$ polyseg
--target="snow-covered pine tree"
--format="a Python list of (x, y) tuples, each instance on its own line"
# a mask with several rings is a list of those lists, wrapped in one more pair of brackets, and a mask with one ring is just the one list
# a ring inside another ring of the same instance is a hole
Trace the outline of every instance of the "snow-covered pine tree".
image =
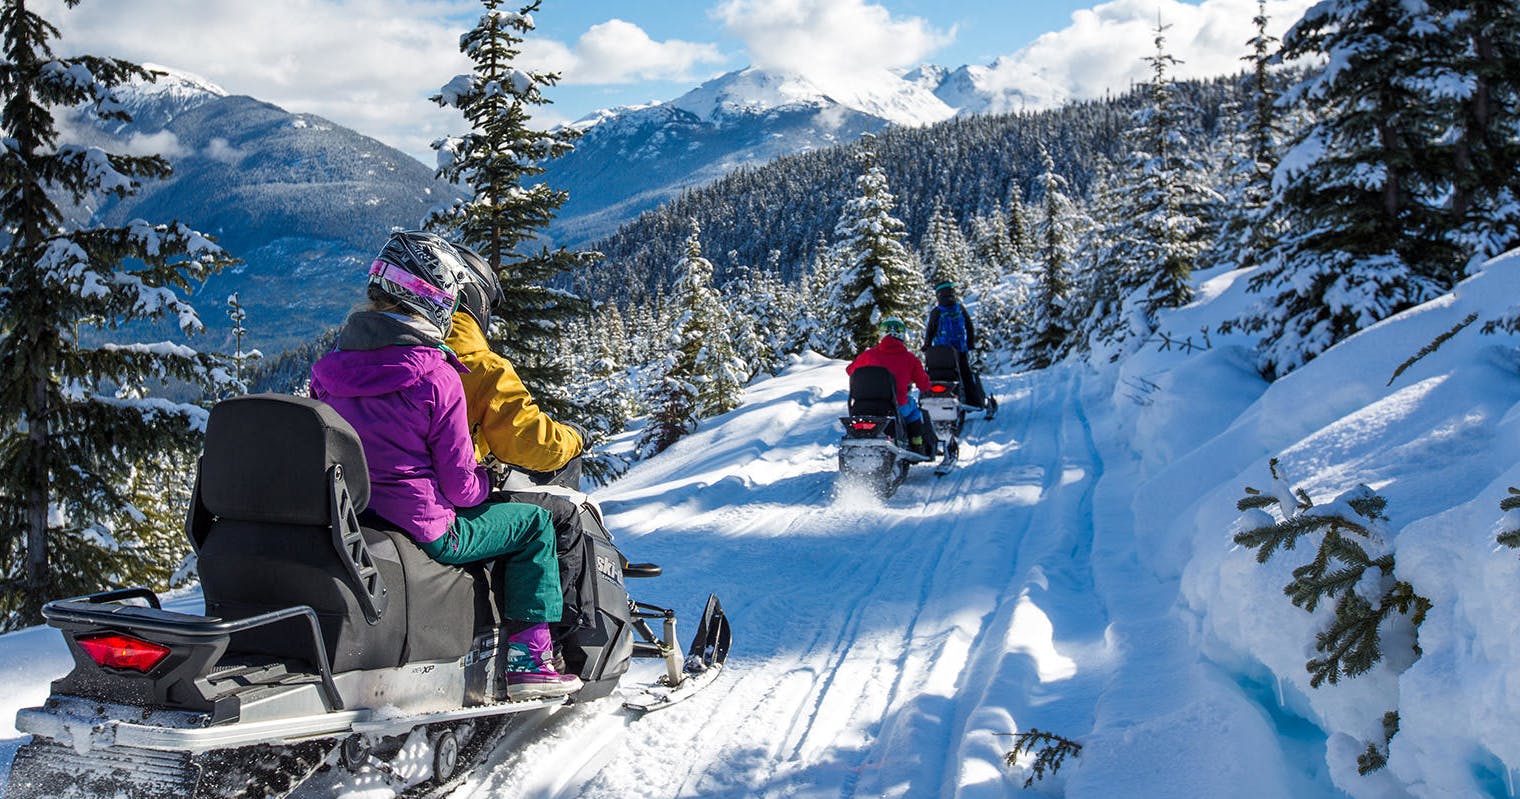
[(235, 292), (228, 297), (227, 303), (228, 307), (227, 314), (233, 326), (231, 332), (234, 344), (234, 352), (229, 356), (234, 368), (234, 377), (240, 387), (238, 391), (245, 392), (250, 371), (249, 363), (263, 359), (262, 353), (258, 349), (244, 350), (244, 340), (248, 332), (244, 326), (247, 316), (246, 310), (241, 305), (238, 292)]
[(841, 358), (852, 357), (877, 342), (879, 321), (895, 316), (911, 324), (919, 317), (927, 291), (920, 267), (904, 243), (905, 225), (892, 214), (895, 200), (869, 143), (858, 152), (864, 171), (856, 181), (856, 196), (846, 203), (835, 231), (840, 259), (839, 270), (825, 301), (838, 322), (840, 340), (828, 355)]
[(161, 585), (178, 562), (163, 562), (163, 547), (183, 536), (177, 523), (167, 530), (141, 524), (148, 516), (135, 506), (142, 473), (188, 471), (207, 416), (202, 407), (149, 396), (149, 388), (171, 380), (205, 388), (213, 397), (232, 381), (217, 359), (178, 343), (96, 343), (123, 323), (169, 316), (186, 334), (202, 329), (194, 308), (180, 296), (228, 261), (220, 247), (182, 224), (157, 225), (137, 220), (122, 227), (67, 229), (57, 202), (128, 196), (145, 180), (167, 177), (171, 167), (162, 157), (122, 155), (60, 142), (54, 109), (80, 108), (107, 120), (128, 120), (111, 89), (129, 80), (151, 80), (148, 70), (122, 60), (89, 56), (57, 58), (50, 47), (59, 30), (20, 2), (7, 2), (0, 9), (5, 54), (0, 66), (0, 119), (6, 144), (0, 160), (0, 308), (0, 440), (0, 629), (37, 623), (41, 603), (50, 597), (78, 595), (129, 582)]
[(927, 279), (930, 286), (950, 281), (961, 287), (964, 294), (973, 269), (973, 255), (957, 220), (942, 204), (937, 204), (921, 244), (920, 249)]
[[(1034, 234), (1035, 225), (1031, 211), (1025, 199), (1020, 182), (1014, 178), (1009, 180), (1009, 187), (1006, 205), (1006, 233), (1009, 244), (1011, 261), (1015, 264), (1022, 264), (1030, 258), (1036, 249)], [(1009, 265), (1003, 265), (1003, 272), (1007, 273)]]
[(1451, 239), (1469, 269), (1520, 244), (1520, 4), (1487, 0), (1429, 0), (1441, 17), (1439, 54), (1434, 65), (1430, 90), (1438, 96), (1449, 96), (1454, 130), (1445, 139), (1451, 148)]
[(972, 258), (977, 266), (973, 270), (983, 276), (981, 283), (976, 288), (980, 289), (997, 280), (994, 276), (1004, 274), (1014, 267), (1020, 258), (1013, 245), (1008, 224), (1009, 218), (1001, 203), (995, 202), (987, 213), (974, 215), (970, 222)]
[(1226, 140), (1226, 162), (1222, 193), (1225, 198), (1218, 232), (1210, 249), (1202, 258), (1211, 266), (1225, 264), (1233, 268), (1255, 267), (1275, 244), (1281, 222), (1266, 213), (1272, 193), (1272, 176), (1277, 164), (1284, 125), (1277, 103), (1284, 80), (1271, 66), (1279, 41), (1266, 30), (1271, 18), (1266, 14), (1266, 0), (1258, 0), (1258, 11), (1253, 20), (1257, 33), (1248, 41), (1252, 53), (1242, 58), (1252, 66), (1242, 85), (1249, 99), (1225, 119), (1234, 125)]
[(622, 431), (636, 411), (628, 371), (622, 360), (626, 334), (620, 311), (615, 303), (604, 303), (571, 325), (566, 338), (573, 351), (569, 360), (572, 384), (577, 386), (580, 405), (577, 420), (589, 435), (584, 466), (587, 476), (595, 483), (605, 485), (627, 468), (622, 459), (611, 456), (600, 447), (609, 436)]
[(1211, 229), (1206, 218), (1221, 199), (1208, 184), (1203, 166), (1191, 155), (1190, 139), (1201, 138), (1196, 130), (1187, 130), (1187, 120), (1196, 117), (1196, 110), (1185, 107), (1175, 92), (1170, 72), (1179, 61), (1167, 51), (1165, 33), (1169, 26), (1158, 24), (1154, 31), (1155, 53), (1145, 59), (1152, 69), (1144, 104), (1135, 111), (1127, 136), (1129, 155), (1115, 190), (1113, 213), (1106, 218), (1108, 247), (1088, 282), (1110, 299), (1094, 304), (1094, 314), (1078, 322), (1089, 347), (1113, 360), (1136, 350), (1156, 331), (1158, 312), (1186, 304), (1192, 297), (1191, 275)]
[(424, 226), (479, 251), (499, 274), (504, 300), (487, 335), (493, 349), (508, 357), (539, 404), (553, 415), (575, 418), (575, 404), (569, 394), (565, 360), (559, 357), (563, 327), (583, 312), (583, 303), (572, 293), (549, 286), (553, 278), (567, 270), (590, 262), (597, 254), (546, 248), (537, 241), (568, 197), (566, 192), (552, 189), (546, 183), (524, 184), (545, 171), (542, 163), (568, 153), (578, 132), (566, 125), (545, 131), (532, 126), (529, 110), (549, 103), (540, 88), (556, 85), (559, 75), (514, 67), (524, 36), (535, 30), (533, 15), (541, 1), (535, 0), (514, 12), (501, 10), (502, 0), (481, 0), (486, 10), (474, 28), (460, 38), (460, 50), (474, 63), (473, 73), (456, 76), (431, 98), (437, 105), (457, 108), (471, 125), (471, 132), (432, 143), (438, 154), (437, 176), (471, 188), (472, 197), (432, 211)]
[(1272, 213), (1288, 226), (1249, 287), (1263, 298), (1231, 325), (1260, 334), (1259, 368), (1269, 379), (1287, 373), (1364, 327), (1450, 288), (1460, 264), (1442, 233), (1440, 139), (1450, 124), (1442, 119), (1442, 104), (1429, 94), (1430, 33), (1436, 25), (1424, 4), (1389, 0), (1325, 0), (1311, 8), (1284, 38), (1284, 58), (1323, 57), (1327, 65), (1308, 73), (1284, 94), (1283, 103), (1290, 107), (1316, 106), (1318, 119), (1300, 131), (1276, 169)]
[(650, 416), (636, 446), (644, 458), (660, 452), (696, 428), (700, 419), (728, 412), (740, 405), (745, 367), (732, 350), (728, 336), (730, 322), (721, 298), (712, 284), (713, 266), (702, 254), (699, 224), (692, 218), (690, 234), (686, 241), (686, 256), (677, 268), (679, 276), (670, 303), (673, 318), (665, 357), (656, 361), (657, 374), (648, 397)]
[(837, 313), (824, 302), (840, 270), (840, 258), (820, 231), (801, 279), (794, 302), (794, 310), (787, 332), (787, 352), (798, 353), (808, 350), (820, 353), (830, 353), (842, 348), (840, 324)]
[[(782, 282), (774, 267), (759, 269), (741, 265), (735, 269), (733, 278), (722, 286), (721, 294), (729, 316), (733, 321), (732, 343), (740, 360), (750, 365), (751, 376), (762, 374), (776, 374), (785, 362), (788, 328), (794, 316), (795, 296)], [(780, 252), (772, 251), (778, 258)]]
[(1085, 217), (1068, 195), (1069, 188), (1066, 179), (1055, 171), (1054, 161), (1048, 151), (1042, 151), (1044, 168), (1038, 180), (1043, 195), (1037, 234), (1036, 277), (1029, 333), (1024, 338), (1018, 362), (1029, 369), (1041, 369), (1052, 365), (1069, 351), (1071, 331), (1067, 317), (1073, 256), (1081, 233), (1088, 225)]

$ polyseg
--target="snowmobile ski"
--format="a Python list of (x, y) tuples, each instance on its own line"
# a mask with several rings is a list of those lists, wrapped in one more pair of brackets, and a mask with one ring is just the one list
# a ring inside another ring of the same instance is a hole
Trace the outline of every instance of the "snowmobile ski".
[[(624, 697), (624, 708), (642, 713), (666, 708), (689, 698), (715, 681), (723, 669), (731, 642), (731, 628), (716, 595), (710, 595), (697, 629), (680, 670), (675, 669), (674, 652), (665, 651), (669, 670), (655, 684), (638, 688)], [(667, 640), (674, 635), (674, 620), (672, 615), (666, 619)]]
[(945, 454), (940, 463), (935, 466), (934, 473), (937, 476), (945, 476), (955, 469), (958, 464), (959, 456), (959, 442), (953, 439), (945, 443)]

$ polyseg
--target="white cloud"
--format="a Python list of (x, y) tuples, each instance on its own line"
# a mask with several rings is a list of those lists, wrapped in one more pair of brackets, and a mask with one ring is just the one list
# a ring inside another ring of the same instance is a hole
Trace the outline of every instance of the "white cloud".
[(954, 38), (954, 31), (937, 31), (921, 18), (894, 19), (886, 8), (863, 0), (728, 0), (716, 8), (712, 14), (744, 41), (754, 66), (791, 72), (824, 81), (854, 75), (874, 74), (886, 69), (916, 66)]
[(240, 149), (230, 144), (225, 138), (216, 137), (211, 139), (203, 153), (205, 157), (231, 165), (236, 165), (246, 154)]
[[(1122, 92), (1150, 77), (1144, 58), (1155, 54), (1154, 33), (1157, 23), (1170, 26), (1165, 32), (1167, 52), (1184, 62), (1174, 68), (1173, 75), (1180, 78), (1212, 76), (1236, 72), (1247, 66), (1239, 59), (1248, 53), (1247, 42), (1255, 33), (1256, 0), (1205, 0), (1198, 6), (1178, 0), (1112, 0), (1072, 14), (1072, 23), (1064, 29), (1044, 34), (1022, 50), (998, 60), (987, 77), (988, 88), (1021, 90), (1030, 108), (1050, 107), (1070, 99), (1098, 98), (1109, 92)], [(1268, 0), (1269, 32), (1278, 37), (1317, 0)]]
[(56, 48), (63, 53), (85, 52), (164, 64), (207, 77), (235, 94), (246, 94), (296, 112), (315, 113), (415, 154), (427, 153), (430, 140), (464, 127), (457, 113), (438, 108), (426, 99), (455, 74), (469, 70), (469, 63), (458, 49), (459, 36), (473, 21), (447, 15), (480, 8), (478, 3), (443, 0), (268, 0), (232, 3), (197, 0), (142, 0), (88, 3), (66, 11), (61, 0), (38, 0), (34, 8), (62, 30)]
[(174, 133), (167, 130), (145, 135), (138, 133), (132, 133), (120, 151), (122, 155), (141, 156), (159, 155), (171, 160), (183, 156), (187, 151)]
[(722, 63), (725, 59), (715, 45), (689, 42), (673, 39), (662, 42), (655, 41), (638, 25), (619, 19), (612, 19), (592, 26), (580, 36), (573, 48), (552, 40), (530, 39), (523, 44), (523, 60), (535, 67), (560, 72), (564, 84), (618, 84), (649, 80), (690, 80), (697, 65)]

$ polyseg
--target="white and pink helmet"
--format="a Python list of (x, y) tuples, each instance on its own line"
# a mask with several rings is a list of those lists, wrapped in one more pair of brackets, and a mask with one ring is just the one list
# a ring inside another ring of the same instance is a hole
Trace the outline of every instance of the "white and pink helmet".
[(447, 336), (452, 324), (452, 315), (458, 306), (460, 289), (469, 278), (468, 269), (453, 246), (437, 235), (418, 231), (394, 232), (371, 265), (369, 272), (369, 284), (400, 304), (434, 323)]

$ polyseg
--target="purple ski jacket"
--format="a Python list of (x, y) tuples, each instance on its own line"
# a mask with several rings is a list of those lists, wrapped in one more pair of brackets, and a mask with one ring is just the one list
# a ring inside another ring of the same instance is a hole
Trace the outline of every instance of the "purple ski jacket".
[(338, 337), (338, 348), (322, 357), (312, 368), (311, 396), (332, 406), (359, 434), (367, 461), (371, 487), (370, 509), (403, 529), (419, 542), (431, 542), (444, 535), (455, 518), (455, 507), (470, 507), (485, 501), (491, 488), (487, 471), (476, 463), (459, 373), (466, 370), (453, 354), (414, 336), (407, 323), (385, 314), (365, 312), (353, 314)]

